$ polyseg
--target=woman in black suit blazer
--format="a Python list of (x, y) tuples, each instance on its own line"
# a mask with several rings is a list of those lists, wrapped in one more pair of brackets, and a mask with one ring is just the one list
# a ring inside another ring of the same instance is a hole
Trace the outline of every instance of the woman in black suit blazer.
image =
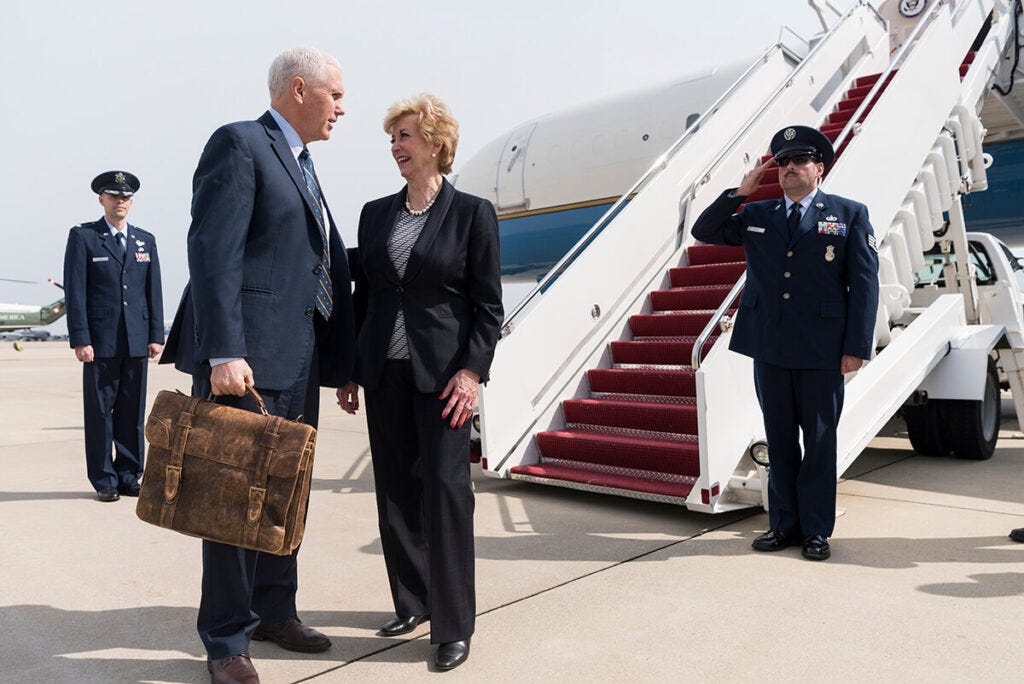
[(424, 95), (395, 103), (385, 117), (384, 130), (391, 135), (391, 152), (407, 185), (397, 193), (365, 204), (358, 228), (358, 263), (354, 267), (357, 337), (355, 379), (337, 392), (340, 406), (351, 414), (358, 409), (358, 386), (364, 386), (381, 538), (396, 614), (380, 631), (387, 637), (411, 632), (421, 621), (431, 619), (431, 642), (438, 644), (436, 667), (449, 670), (467, 660), (475, 618), (473, 523), (474, 500), (469, 471), (470, 418), (475, 407), (479, 383), (486, 382), (502, 320), (498, 227), (495, 212), (490, 202), (458, 191), (441, 175), (450, 173), (458, 138), (458, 126), (446, 105), (434, 96)]

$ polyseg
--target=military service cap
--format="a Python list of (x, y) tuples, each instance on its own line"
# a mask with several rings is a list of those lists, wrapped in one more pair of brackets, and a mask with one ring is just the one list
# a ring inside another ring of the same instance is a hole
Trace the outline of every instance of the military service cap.
[(835, 154), (831, 143), (827, 137), (816, 129), (808, 126), (795, 125), (784, 128), (774, 135), (771, 141), (770, 149), (773, 157), (790, 156), (797, 154), (810, 154), (816, 156), (827, 168), (834, 160)]
[(107, 194), (131, 197), (140, 188), (140, 180), (134, 175), (124, 171), (107, 171), (94, 178), (91, 184), (92, 191), (98, 194)]

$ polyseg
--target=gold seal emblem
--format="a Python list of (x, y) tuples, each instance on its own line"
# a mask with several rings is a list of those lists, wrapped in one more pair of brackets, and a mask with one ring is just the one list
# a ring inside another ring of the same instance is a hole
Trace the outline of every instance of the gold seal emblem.
[(788, 128), (784, 131), (783, 136), (786, 141), (792, 141), (796, 136), (796, 132), (794, 128)]
[(826, 248), (824, 257), (827, 262), (832, 262), (835, 258), (834, 246), (829, 244)]
[(126, 179), (123, 172), (117, 172), (114, 178), (115, 182), (119, 184), (125, 184)]

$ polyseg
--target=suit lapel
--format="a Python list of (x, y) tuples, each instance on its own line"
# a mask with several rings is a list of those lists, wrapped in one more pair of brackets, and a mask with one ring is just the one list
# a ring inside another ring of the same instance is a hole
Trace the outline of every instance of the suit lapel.
[(437, 197), (430, 211), (425, 225), (412, 249), (402, 283), (407, 283), (414, 279), (422, 266), (425, 255), (429, 250), (438, 234), (445, 220), (455, 194), (453, 186), (446, 180), (442, 178), (442, 186)]
[(305, 180), (294, 155), (277, 123), (269, 112), (265, 112), (258, 120), (264, 126), (271, 141), (271, 146), (285, 170), (293, 182), (310, 212), (315, 217), (317, 212), (314, 207), (314, 200), (306, 185)]
[(103, 246), (115, 259), (119, 263), (124, 264), (125, 260), (125, 256), (120, 249), (105, 220), (102, 217), (95, 225), (96, 229), (99, 234), (100, 241)]
[(396, 225), (398, 214), (405, 201), (407, 189), (403, 188), (400, 192), (393, 195), (391, 201), (387, 206), (382, 225), (383, 229), (377, 231), (373, 236), (374, 241), (378, 243), (373, 251), (384, 261), (382, 274), (392, 283), (399, 284), (401, 280), (390, 257), (388, 246)]
[(827, 196), (819, 190), (801, 219), (798, 235), (794, 242), (794, 244), (811, 232), (827, 211)]

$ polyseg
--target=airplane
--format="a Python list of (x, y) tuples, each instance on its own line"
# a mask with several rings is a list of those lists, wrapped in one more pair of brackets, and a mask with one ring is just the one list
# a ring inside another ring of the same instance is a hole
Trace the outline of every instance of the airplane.
[[(666, 153), (682, 135), (699, 130), (703, 119), (714, 112), (713, 104), (756, 58), (756, 54), (688, 73), (666, 83), (586, 103), (528, 120), (489, 142), (460, 167), (451, 180), (458, 189), (491, 200), (498, 214), (503, 282), (534, 284), (572, 248), (575, 244), (622, 197), (618, 211), (635, 195), (634, 183), (665, 158)], [(1024, 210), (1019, 200), (1024, 169), (1024, 141), (1021, 137), (1024, 114), (1014, 100), (992, 92), (981, 115), (987, 124), (986, 149), (993, 159), (987, 192), (974, 194), (964, 206), (970, 229), (992, 233), (1016, 250), (1024, 247)], [(808, 45), (783, 30), (780, 41), (794, 63), (806, 56)]]
[[(491, 200), (498, 215), (506, 316), (489, 384), (473, 423), (480, 436), (470, 455), (491, 476), (684, 505), (691, 510), (714, 513), (763, 504), (767, 447), (746, 360), (718, 343), (728, 338), (743, 279), (742, 254), (698, 244), (688, 232), (698, 212), (765, 158), (768, 138), (788, 124), (820, 126), (843, 156), (828, 172), (825, 190), (865, 200), (877, 235), (882, 293), (876, 323), (876, 358), (849, 381), (837, 466), (842, 473), (871, 436), (860, 428), (882, 425), (900, 411), (919, 452), (954, 453), (966, 459), (991, 457), (999, 385), (1009, 385), (1018, 417), (1024, 422), (1024, 270), (1012, 250), (1024, 246), (1024, 205), (1019, 200), (1024, 172), (1024, 13), (1018, 0), (885, 0), (878, 6), (859, 1), (829, 20), (819, 11), (823, 32), (805, 40), (787, 28), (763, 54), (699, 71), (661, 86), (601, 100), (525, 121), (480, 149), (451, 180), (457, 189)], [(978, 414), (952, 432), (942, 416), (966, 406)], [(947, 380), (955, 370), (971, 376), (976, 392)], [(1002, 329), (1010, 344), (975, 337)], [(777, 184), (765, 184), (760, 200), (782, 195)], [(924, 277), (940, 260), (946, 279)], [(962, 448), (967, 437), (978, 437), (978, 450)], [(510, 283), (530, 290), (509, 298)], [(958, 364), (969, 355), (975, 364), (966, 371)], [(960, 349), (974, 339), (979, 351)]]
[[(17, 304), (0, 303), (0, 333), (7, 333), (22, 330), (30, 331), (21, 335), (19, 340), (15, 340), (15, 349), (21, 351), (20, 339), (49, 339), (49, 333), (44, 330), (34, 331), (29, 329), (48, 325), (60, 319), (66, 313), (65, 298), (61, 297), (53, 302), (41, 307)], [(4, 281), (31, 284), (34, 282), (5, 278), (0, 278)], [(63, 286), (49, 278), (48, 282), (63, 290)]]

